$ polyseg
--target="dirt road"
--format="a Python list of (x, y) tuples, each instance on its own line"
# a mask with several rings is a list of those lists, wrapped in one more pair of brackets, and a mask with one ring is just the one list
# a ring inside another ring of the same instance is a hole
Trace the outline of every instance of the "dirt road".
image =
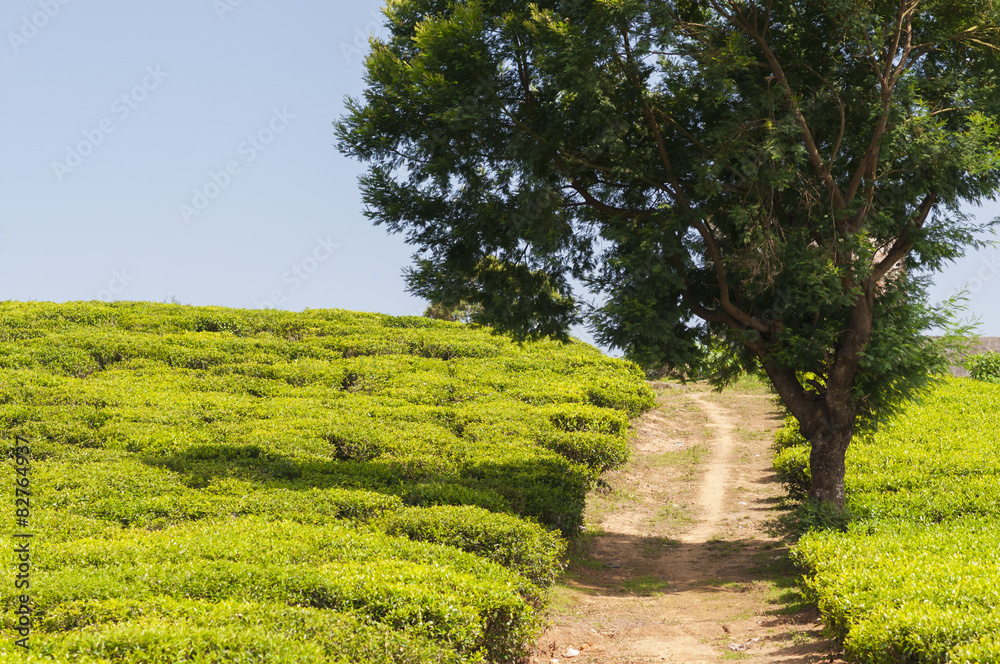
[(757, 383), (744, 383), (719, 395), (704, 387), (657, 384), (658, 408), (644, 415), (634, 433), (632, 462), (608, 476), (607, 485), (589, 497), (586, 519), (589, 530), (572, 549), (569, 568), (554, 592), (552, 625), (538, 641), (534, 664), (671, 662), (695, 664), (731, 660), (801, 664), (840, 662), (835, 645), (823, 639), (817, 613), (800, 603), (794, 589), (794, 571), (787, 559), (787, 547), (773, 532), (782, 490), (771, 472), (771, 443), (781, 418), (768, 393)]

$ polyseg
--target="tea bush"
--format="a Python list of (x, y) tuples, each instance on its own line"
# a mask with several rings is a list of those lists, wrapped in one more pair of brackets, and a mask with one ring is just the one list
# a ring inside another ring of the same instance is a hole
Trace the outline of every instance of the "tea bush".
[[(629, 420), (654, 403), (638, 368), (578, 343), (539, 342), (520, 345), (484, 330), (431, 319), (325, 310), (298, 313), (135, 303), (22, 303), (0, 302), (0, 429), (32, 440), (32, 529), (37, 543), (32, 582), (37, 621), (32, 659), (61, 662), (292, 662), (440, 662), (518, 662), (539, 627), (545, 592), (559, 568), (564, 538), (580, 530), (585, 494), (601, 473), (626, 461)], [(9, 629), (15, 600), (12, 581), (0, 593)], [(10, 642), (0, 644), (0, 656), (14, 653)]]
[(384, 527), (387, 533), (407, 536), (414, 540), (444, 543), (494, 561), (517, 572), (538, 585), (546, 586), (552, 583), (560, 566), (559, 561), (565, 547), (558, 535), (529, 522), (509, 515), (493, 513), (483, 509), (471, 507), (409, 509), (388, 514)]
[(790, 496), (800, 498), (808, 494), (811, 486), (810, 457), (810, 447), (806, 445), (797, 445), (780, 449), (775, 452), (773, 463), (776, 476), (780, 482), (784, 485)]
[(1000, 458), (997, 454), (997, 433), (1000, 429), (1000, 387), (968, 379), (947, 379), (924, 399), (878, 431), (860, 436), (848, 452), (847, 488), (848, 506), (854, 517), (846, 532), (814, 531), (801, 538), (793, 553), (807, 572), (804, 583), (809, 596), (818, 603), (829, 631), (843, 641), (849, 655), (860, 662), (1000, 662), (1000, 531)]
[[(301, 607), (332, 610), (357, 616), (366, 624), (381, 625), (444, 646), (463, 656), (511, 662), (524, 654), (525, 642), (537, 628), (538, 616), (532, 605), (538, 602), (540, 592), (525, 579), (497, 565), (455, 549), (332, 524), (320, 527), (242, 516), (221, 521), (205, 520), (158, 530), (129, 529), (60, 542), (50, 541), (37, 549), (33, 574), (33, 598), (41, 629), (33, 645), (41, 650), (51, 641), (57, 649), (79, 641), (80, 634), (67, 636), (67, 629), (121, 636), (121, 614), (104, 616), (87, 603), (111, 604), (125, 600), (133, 607), (134, 632), (140, 633), (150, 611), (155, 617), (157, 603), (166, 600), (183, 614), (186, 609), (197, 613), (206, 602), (230, 602), (251, 626), (259, 619), (253, 613), (276, 614), (278, 608)], [(179, 653), (166, 648), (163, 661), (175, 661)], [(100, 639), (92, 640), (93, 647), (104, 647)], [(8, 617), (4, 629), (13, 627)], [(133, 650), (136, 644), (121, 644)]]
[(777, 452), (788, 448), (808, 445), (807, 441), (802, 435), (799, 430), (799, 424), (795, 417), (789, 414), (785, 416), (782, 428), (777, 431), (775, 437), (774, 448)]

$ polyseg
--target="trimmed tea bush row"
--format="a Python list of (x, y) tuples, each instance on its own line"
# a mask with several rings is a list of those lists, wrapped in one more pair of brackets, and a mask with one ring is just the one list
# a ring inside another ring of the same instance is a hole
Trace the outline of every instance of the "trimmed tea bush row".
[(494, 561), (517, 572), (538, 585), (547, 586), (555, 581), (555, 574), (558, 570), (560, 557), (564, 551), (563, 541), (556, 533), (543, 530), (528, 522), (508, 515), (494, 513), (475, 507), (434, 507), (425, 509), (413, 508), (389, 515), (382, 526), (388, 534), (404, 535), (414, 540), (446, 544)]
[[(320, 527), (248, 516), (221, 521), (203, 520), (150, 532), (144, 529), (106, 531), (101, 535), (38, 545), (33, 562), (33, 597), (41, 628), (32, 645), (37, 649), (63, 650), (67, 655), (116, 656), (102, 636), (107, 633), (115, 648), (129, 652), (146, 643), (155, 647), (144, 661), (175, 661), (181, 653), (167, 645), (184, 643), (183, 632), (189, 629), (194, 639), (225, 640), (226, 632), (212, 636), (213, 615), (218, 626), (249, 627), (266, 621), (280, 633), (305, 628), (304, 622), (328, 622), (332, 620), (299, 609), (320, 609), (353, 615), (365, 624), (385, 626), (411, 637), (428, 652), (440, 652), (442, 645), (468, 660), (516, 661), (537, 626), (538, 589), (518, 575), (478, 557), (450, 548), (333, 524)], [(122, 641), (126, 634), (141, 635), (148, 621), (162, 635), (170, 635), (170, 617), (180, 619), (167, 643), (155, 643), (148, 634), (138, 643)], [(254, 652), (255, 642), (248, 642), (242, 657)], [(223, 603), (226, 608), (213, 608), (206, 603)], [(13, 628), (9, 615), (3, 629)]]
[[(0, 429), (34, 441), (32, 528), (38, 544), (32, 588), (39, 620), (31, 657), (63, 662), (518, 661), (536, 632), (547, 586), (558, 572), (564, 537), (579, 530), (586, 493), (600, 473), (624, 463), (629, 420), (654, 403), (638, 368), (578, 343), (514, 343), (485, 331), (433, 320), (325, 310), (296, 313), (130, 303), (0, 303)], [(9, 628), (15, 601), (10, 582), (1, 591)]]
[[(807, 572), (804, 582), (808, 595), (818, 603), (830, 632), (844, 641), (848, 654), (862, 662), (1000, 662), (1000, 499), (1000, 458), (997, 454), (997, 433), (1000, 429), (1000, 386), (967, 379), (948, 378), (921, 403), (914, 405), (875, 434), (860, 436), (848, 453), (847, 490), (849, 507), (854, 516), (846, 532), (816, 531), (803, 536), (792, 553)], [(807, 474), (808, 455), (803, 447), (790, 447), (778, 453), (776, 467), (786, 482), (801, 489)]]
[(818, 603), (828, 629), (844, 641), (847, 652), (861, 662), (1000, 662), (1000, 531), (996, 520), (979, 517), (967, 517), (943, 524), (892, 523), (870, 532), (852, 528), (848, 534), (813, 534), (804, 538), (795, 549), (796, 557), (811, 571), (806, 580), (807, 593)]

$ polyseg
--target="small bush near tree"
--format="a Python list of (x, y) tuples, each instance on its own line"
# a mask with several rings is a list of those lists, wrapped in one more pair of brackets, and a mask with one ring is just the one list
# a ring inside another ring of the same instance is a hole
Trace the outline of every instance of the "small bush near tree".
[(989, 351), (971, 357), (967, 360), (966, 365), (971, 377), (978, 380), (995, 383), (1000, 383), (1000, 353)]

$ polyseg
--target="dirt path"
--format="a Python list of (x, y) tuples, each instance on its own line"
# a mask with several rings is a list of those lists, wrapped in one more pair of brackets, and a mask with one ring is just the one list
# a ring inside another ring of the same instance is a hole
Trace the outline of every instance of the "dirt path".
[(771, 531), (782, 491), (770, 472), (771, 440), (781, 421), (768, 393), (758, 384), (745, 383), (718, 395), (701, 386), (686, 388), (657, 383), (659, 407), (643, 416), (635, 431), (633, 460), (622, 470), (609, 474), (606, 487), (590, 495), (586, 518), (589, 530), (571, 550), (570, 566), (553, 595), (552, 627), (540, 638), (533, 664), (574, 663), (676, 662), (693, 664), (729, 660), (799, 664), (839, 662), (834, 645), (822, 639), (816, 613), (799, 603), (793, 588), (795, 572), (787, 560), (787, 548)]
[(696, 507), (700, 515), (698, 523), (693, 529), (680, 536), (680, 541), (691, 544), (704, 543), (716, 532), (726, 513), (726, 500), (729, 481), (731, 458), (734, 442), (732, 431), (734, 427), (725, 411), (715, 403), (706, 400), (703, 393), (688, 395), (707, 416), (715, 433), (706, 469), (700, 480)]

